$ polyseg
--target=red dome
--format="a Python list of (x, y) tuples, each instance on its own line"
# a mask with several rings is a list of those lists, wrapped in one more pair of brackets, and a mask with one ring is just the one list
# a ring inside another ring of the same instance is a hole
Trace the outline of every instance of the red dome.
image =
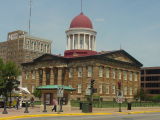
[(86, 16), (82, 13), (79, 14), (81, 15), (76, 16), (72, 21), (70, 25), (70, 28), (88, 28), (93, 29), (91, 20)]

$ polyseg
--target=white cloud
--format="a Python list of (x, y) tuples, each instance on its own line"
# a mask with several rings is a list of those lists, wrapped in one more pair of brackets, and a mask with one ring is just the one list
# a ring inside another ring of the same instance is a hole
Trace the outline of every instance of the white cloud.
[(106, 20), (103, 18), (98, 18), (94, 20), (97, 22), (104, 22)]

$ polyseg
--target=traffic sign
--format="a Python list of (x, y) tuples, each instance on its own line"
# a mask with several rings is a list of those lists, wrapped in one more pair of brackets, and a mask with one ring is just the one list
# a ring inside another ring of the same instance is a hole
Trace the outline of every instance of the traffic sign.
[(119, 103), (123, 103), (124, 102), (124, 98), (122, 97), (116, 97), (116, 102)]

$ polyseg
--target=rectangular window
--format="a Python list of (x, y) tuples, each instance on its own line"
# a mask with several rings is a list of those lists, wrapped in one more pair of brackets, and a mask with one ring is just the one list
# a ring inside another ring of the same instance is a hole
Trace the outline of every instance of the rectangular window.
[(138, 76), (137, 73), (134, 73), (134, 81), (137, 81), (138, 80)]
[(92, 77), (93, 69), (91, 66), (88, 66), (88, 77)]
[(115, 69), (112, 69), (112, 76), (114, 80), (116, 77), (116, 73)]
[(35, 71), (32, 71), (32, 79), (35, 79), (36, 75)]
[(82, 77), (82, 67), (78, 67), (78, 77)]
[(91, 88), (90, 90), (91, 86), (90, 84), (91, 83), (87, 84), (86, 93), (86, 95), (91, 95)]
[(110, 69), (108, 68), (106, 68), (106, 78), (109, 78), (110, 76)]
[(35, 88), (35, 86), (32, 86), (32, 94), (34, 92)]
[(112, 88), (112, 94), (115, 94), (116, 90), (115, 92), (115, 85), (113, 85)]
[(99, 93), (102, 94), (103, 87), (101, 83), (99, 86)]
[(29, 79), (29, 72), (26, 72), (25, 77), (26, 80)]
[(121, 79), (122, 75), (121, 77), (121, 70), (118, 70), (118, 79)]
[(127, 72), (125, 71), (123, 71), (123, 79), (126, 80), (127, 80)]
[(81, 93), (82, 92), (82, 88), (81, 84), (78, 84), (78, 93)]
[(109, 94), (109, 85), (106, 85), (106, 94)]
[(132, 81), (132, 72), (130, 72), (129, 75), (129, 80)]
[(124, 87), (124, 95), (127, 95), (127, 87)]
[(130, 87), (129, 95), (132, 95), (132, 87)]
[(136, 95), (138, 91), (138, 89), (136, 87), (134, 90), (134, 94)]
[(69, 78), (72, 78), (73, 76), (73, 69), (71, 68), (69, 68)]
[(103, 67), (101, 65), (99, 68), (99, 77), (103, 77)]

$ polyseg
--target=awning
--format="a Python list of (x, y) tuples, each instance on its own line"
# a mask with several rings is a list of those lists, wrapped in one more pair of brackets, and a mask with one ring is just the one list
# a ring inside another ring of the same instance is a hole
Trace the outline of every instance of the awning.
[(28, 89), (29, 88), (22, 87), (18, 87), (20, 90), (20, 92), (28, 94), (31, 94)]
[(71, 86), (57, 85), (46, 85), (44, 86), (40, 86), (35, 89), (44, 90), (56, 90), (60, 88), (63, 88), (64, 90), (73, 91), (77, 89), (71, 87)]

